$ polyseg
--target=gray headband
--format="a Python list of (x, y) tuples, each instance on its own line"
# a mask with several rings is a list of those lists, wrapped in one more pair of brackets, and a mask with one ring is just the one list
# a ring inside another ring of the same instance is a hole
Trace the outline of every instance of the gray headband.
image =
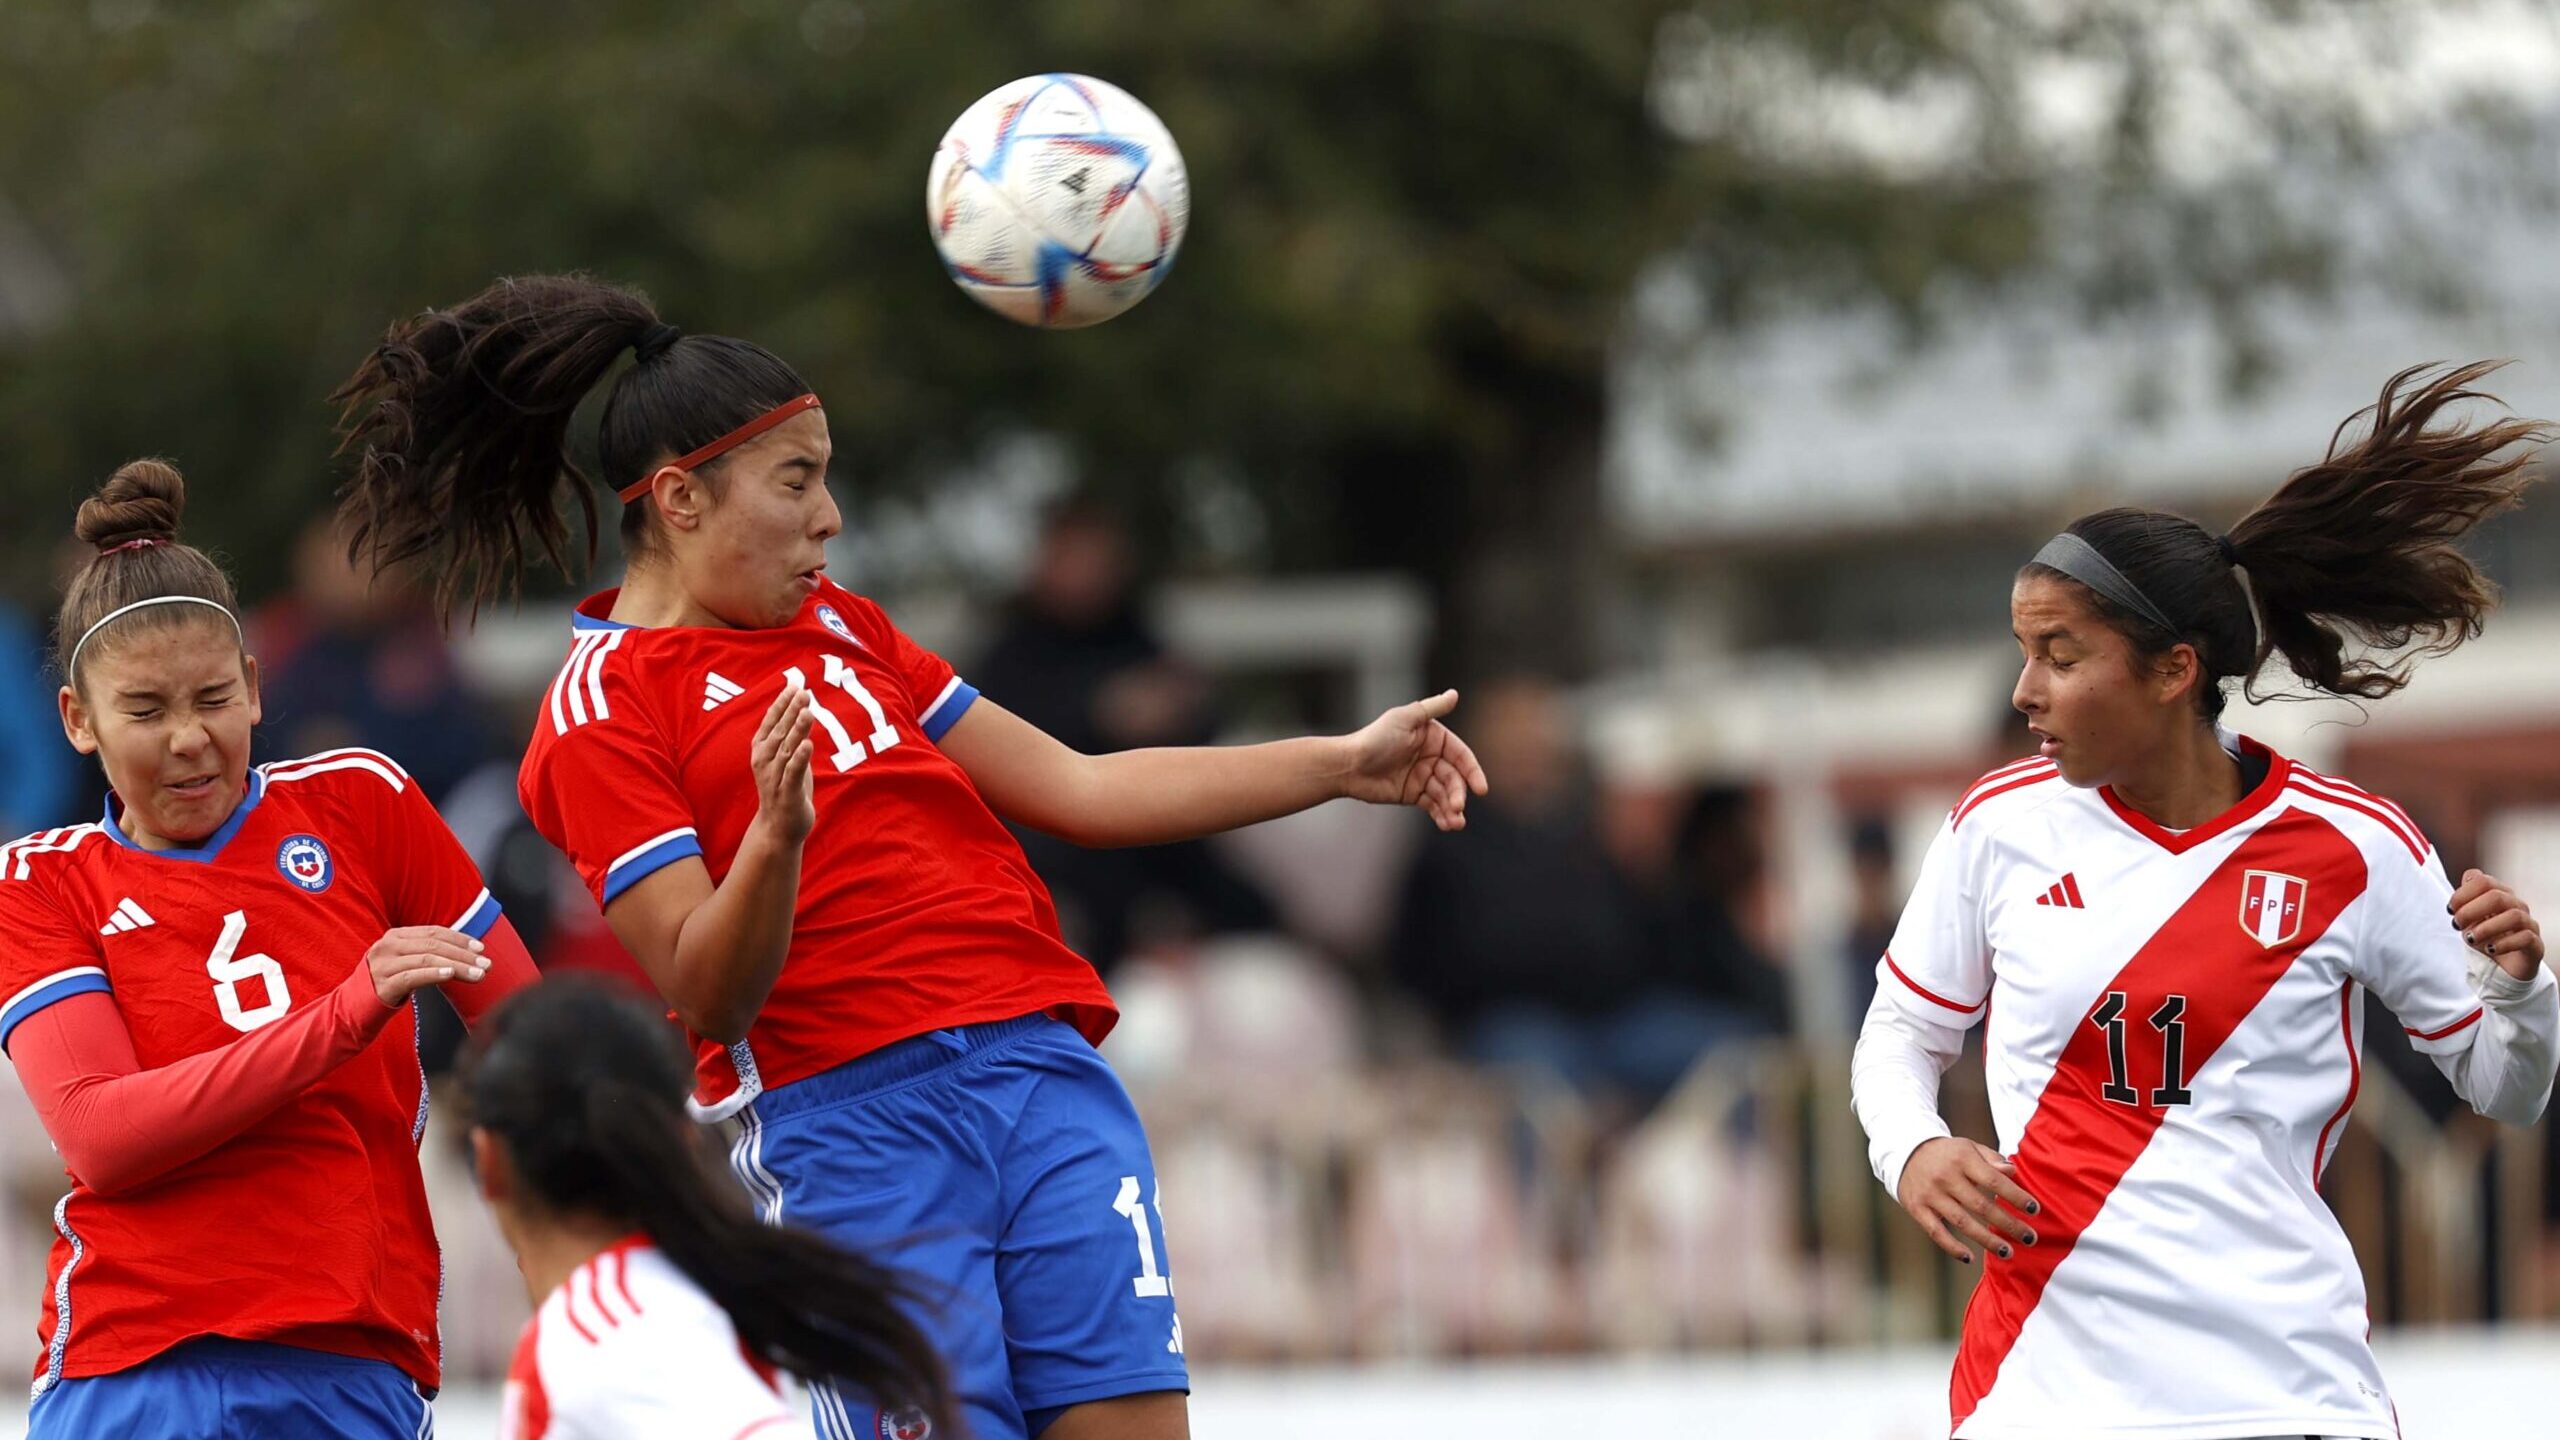
[(2139, 614), (2173, 636), (2184, 633), (2183, 628), (2169, 619), (2146, 595), (2084, 539), (2066, 532), (2053, 537), (2033, 556), (2033, 563), (2045, 566), (2084, 584), (2121, 608)]

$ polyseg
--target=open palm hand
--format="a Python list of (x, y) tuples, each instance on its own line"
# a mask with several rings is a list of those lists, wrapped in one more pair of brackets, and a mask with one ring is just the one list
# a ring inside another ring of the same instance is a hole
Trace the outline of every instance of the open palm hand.
[(1373, 804), (1412, 805), (1421, 808), (1443, 832), (1464, 829), (1467, 798), (1487, 793), (1489, 781), (1468, 745), (1441, 721), (1458, 704), (1458, 692), (1450, 690), (1417, 702), (1389, 709), (1352, 737), (1353, 768), (1345, 793)]

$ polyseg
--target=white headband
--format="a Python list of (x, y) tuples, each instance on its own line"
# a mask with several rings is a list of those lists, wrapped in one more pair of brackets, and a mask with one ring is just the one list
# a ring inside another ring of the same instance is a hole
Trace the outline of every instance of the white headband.
[(64, 679), (69, 680), (76, 676), (78, 662), (82, 649), (105, 625), (130, 612), (154, 605), (176, 603), (198, 604), (215, 609), (233, 624), (236, 636), (241, 634), (238, 619), (228, 608), (213, 600), (192, 596), (170, 595), (149, 598), (126, 605), (110, 612), (91, 625), (72, 649)]

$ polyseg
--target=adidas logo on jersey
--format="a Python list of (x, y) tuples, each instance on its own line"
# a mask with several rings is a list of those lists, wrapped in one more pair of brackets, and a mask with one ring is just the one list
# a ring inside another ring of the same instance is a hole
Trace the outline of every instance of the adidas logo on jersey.
[(743, 687), (713, 671), (707, 673), (703, 710), (710, 711), (743, 693)]
[(2080, 909), (2086, 908), (2074, 874), (2067, 872), (2034, 902), (2041, 906)]
[(128, 897), (121, 900), (109, 920), (99, 931), (102, 936), (124, 933), (155, 925), (156, 921), (133, 900)]

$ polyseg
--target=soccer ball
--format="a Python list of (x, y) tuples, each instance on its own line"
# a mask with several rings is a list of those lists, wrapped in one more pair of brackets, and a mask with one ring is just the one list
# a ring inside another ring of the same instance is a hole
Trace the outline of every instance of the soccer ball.
[(1118, 87), (1090, 77), (1059, 73), (1023, 78), (991, 91), (963, 112), (936, 148), (928, 176), (927, 213), (933, 241), (959, 288), (993, 311), (1026, 325), (1071, 329), (1102, 322), (1130, 308), (1162, 282), (1185, 236), (1189, 213), (1188, 173), (1171, 135), (1147, 107)]

